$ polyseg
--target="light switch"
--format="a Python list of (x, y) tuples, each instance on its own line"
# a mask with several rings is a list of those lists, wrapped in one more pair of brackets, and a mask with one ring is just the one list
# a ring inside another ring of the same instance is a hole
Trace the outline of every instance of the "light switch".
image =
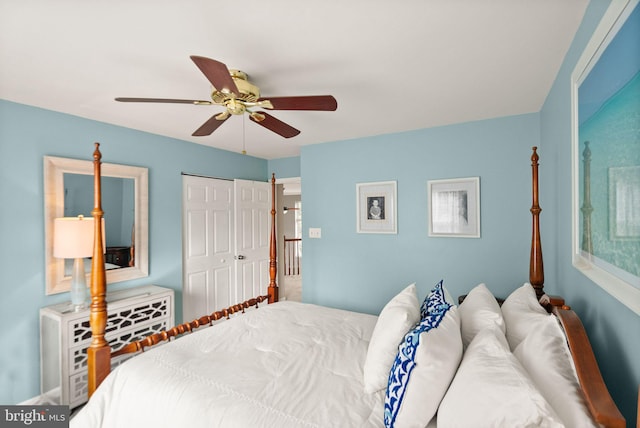
[(314, 238), (318, 239), (321, 238), (321, 228), (309, 228), (309, 238)]

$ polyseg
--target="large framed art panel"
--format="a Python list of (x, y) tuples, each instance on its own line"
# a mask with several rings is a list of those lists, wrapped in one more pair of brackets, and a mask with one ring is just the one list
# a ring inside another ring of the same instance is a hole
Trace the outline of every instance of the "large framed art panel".
[(639, 0), (613, 0), (576, 66), (572, 76), (572, 184), (573, 226), (572, 261), (576, 268), (636, 313), (640, 315), (640, 264), (637, 259), (640, 252), (640, 99), (640, 13)]

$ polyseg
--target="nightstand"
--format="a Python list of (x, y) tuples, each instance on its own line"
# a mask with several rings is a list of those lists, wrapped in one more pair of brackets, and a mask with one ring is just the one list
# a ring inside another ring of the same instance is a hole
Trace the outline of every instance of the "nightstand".
[[(87, 402), (87, 349), (91, 341), (91, 330), (89, 324), (89, 308), (74, 313), (67, 302), (42, 308), (40, 313), (41, 392), (51, 404), (69, 405), (71, 409)], [(105, 337), (114, 351), (131, 342), (139, 340), (148, 335), (172, 327), (174, 323), (174, 291), (169, 288), (149, 285), (108, 293), (107, 298), (108, 317)], [(111, 359), (112, 370), (135, 354), (130, 354)]]

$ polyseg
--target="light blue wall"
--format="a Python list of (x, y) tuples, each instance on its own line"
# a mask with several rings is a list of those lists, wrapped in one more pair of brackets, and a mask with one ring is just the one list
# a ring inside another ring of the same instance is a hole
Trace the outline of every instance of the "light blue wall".
[[(531, 173), (530, 166), (531, 147), (539, 143), (539, 114), (517, 116), (341, 142), (304, 146), (301, 153), (303, 216), (304, 278), (303, 299), (310, 302), (377, 314), (389, 298), (411, 282), (416, 282), (422, 296), (441, 278), (454, 296), (465, 293), (482, 281), (497, 295), (505, 296), (528, 279), (530, 240)], [(481, 239), (427, 237), (427, 180), (473, 176), (480, 176), (481, 198)], [(390, 235), (356, 233), (356, 183), (397, 180), (398, 234)], [(308, 227), (322, 228), (322, 239), (308, 239)]]
[[(263, 181), (267, 179), (267, 160), (260, 159), (145, 133), (0, 100), (0, 237), (0, 296), (0, 374), (0, 404), (15, 404), (39, 394), (39, 335), (38, 312), (41, 307), (68, 300), (68, 293), (45, 297), (44, 258), (44, 226), (43, 155), (50, 155), (91, 160), (94, 141), (100, 142), (104, 162), (149, 167), (149, 278), (110, 285), (115, 289), (151, 283), (180, 290), (182, 269), (181, 256), (181, 218), (182, 172), (227, 178), (240, 178)], [(177, 321), (181, 319), (181, 300), (179, 292), (176, 303)]]
[(300, 177), (300, 157), (289, 157), (287, 158), (282, 158), (268, 161), (268, 168), (269, 174), (274, 173), (276, 174), (276, 178), (289, 178)]
[(627, 419), (627, 427), (636, 426), (636, 417), (640, 371), (640, 317), (619, 302), (588, 279), (572, 266), (571, 229), (571, 118), (570, 75), (610, 1), (594, 0), (589, 5), (582, 23), (541, 112), (541, 149), (544, 154), (545, 166), (541, 181), (543, 214), (542, 227), (547, 277), (546, 286), (552, 292), (564, 296), (581, 318), (586, 328), (604, 378), (617, 404)]
[[(478, 282), (485, 281), (495, 294), (505, 296), (528, 277), (530, 227), (530, 147), (538, 144), (540, 157), (543, 251), (545, 256), (546, 292), (564, 296), (582, 318), (595, 351), (605, 381), (629, 426), (635, 426), (640, 370), (640, 318), (589, 280), (571, 265), (571, 131), (570, 74), (610, 1), (593, 0), (550, 93), (540, 113), (377, 137), (303, 147), (301, 155), (302, 194), (304, 207), (304, 274), (303, 299), (310, 302), (376, 313), (392, 295), (415, 280), (422, 295), (442, 277), (454, 295), (466, 292)], [(428, 179), (481, 176), (482, 239), (428, 238), (426, 224), (427, 208), (426, 185)], [(356, 182), (398, 180), (398, 235), (362, 235), (356, 233)], [(322, 239), (308, 239), (308, 227), (322, 227)]]

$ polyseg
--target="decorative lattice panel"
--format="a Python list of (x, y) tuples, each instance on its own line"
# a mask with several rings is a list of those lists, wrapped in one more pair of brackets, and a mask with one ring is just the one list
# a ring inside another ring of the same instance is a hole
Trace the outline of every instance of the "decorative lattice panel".
[[(113, 337), (107, 337), (112, 350), (112, 351), (116, 351), (131, 342), (140, 340), (149, 335), (167, 329), (171, 327), (166, 319), (151, 325), (145, 325), (135, 329), (124, 332), (119, 332)], [(85, 369), (87, 365), (87, 353), (88, 345), (84, 345), (79, 347), (71, 348), (70, 351), (71, 373), (75, 373)], [(112, 367), (115, 367), (115, 360), (112, 360)]]
[[(164, 296), (154, 300), (143, 302), (117, 309), (108, 315), (107, 327), (105, 336), (113, 351), (118, 350), (130, 342), (140, 340), (146, 336), (171, 327), (169, 317), (171, 309), (171, 297)], [(87, 349), (91, 339), (91, 332), (88, 320), (77, 320), (70, 324), (71, 342), (73, 346), (69, 349), (70, 377), (70, 392), (69, 396), (71, 403), (81, 403), (87, 400), (87, 377), (86, 373), (87, 361)], [(133, 356), (134, 355), (126, 355), (112, 360), (112, 369)]]
[[(41, 378), (42, 394), (55, 394), (54, 404), (69, 405), (73, 408), (87, 401), (87, 349), (91, 341), (91, 331), (89, 323), (90, 312), (88, 308), (80, 311), (69, 310), (69, 303), (63, 303), (42, 308), (40, 312), (41, 322), (41, 359), (42, 363)], [(106, 339), (115, 351), (132, 341), (141, 340), (146, 336), (171, 327), (174, 321), (173, 314), (173, 290), (152, 285), (145, 285), (111, 293), (108, 305), (108, 316), (106, 330)], [(110, 367), (115, 368), (135, 354), (129, 354), (112, 359)]]
[[(86, 353), (87, 348), (81, 348), (72, 353), (80, 359), (77, 365), (75, 358), (73, 361), (73, 371), (80, 371), (70, 377), (69, 393), (70, 405), (72, 408), (87, 401), (88, 393), (88, 375), (86, 369), (87, 362)], [(137, 336), (131, 335), (132, 339), (122, 339), (128, 342), (122, 342), (121, 347), (130, 341), (139, 340), (145, 336), (152, 333), (168, 328), (168, 323), (165, 321), (148, 328), (141, 329), (136, 332)], [(126, 361), (137, 354), (127, 354), (111, 359), (111, 370), (113, 370)]]
[[(139, 304), (126, 307), (111, 313), (111, 308), (109, 308), (109, 312), (106, 329), (106, 338), (110, 341), (110, 334), (117, 331), (125, 329), (160, 318), (167, 317), (170, 309), (170, 298), (166, 297), (159, 300), (148, 302), (143, 302)], [(70, 324), (70, 330), (69, 334), (72, 339), (72, 346), (83, 343), (91, 340), (91, 331), (88, 319), (80, 319)]]
[(88, 396), (88, 375), (85, 371), (85, 373), (79, 373), (75, 375), (70, 377), (70, 389), (69, 398), (71, 407), (77, 404), (80, 404), (86, 401)]

